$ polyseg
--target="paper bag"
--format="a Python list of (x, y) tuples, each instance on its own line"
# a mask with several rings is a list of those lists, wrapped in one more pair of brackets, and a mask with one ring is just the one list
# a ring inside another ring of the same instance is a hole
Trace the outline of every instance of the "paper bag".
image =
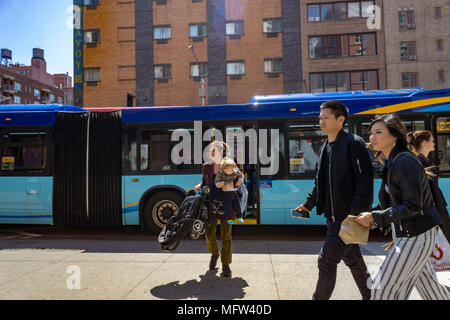
[(353, 244), (362, 244), (366, 245), (368, 243), (369, 233), (369, 228), (361, 225), (355, 221), (356, 216), (348, 215), (344, 221), (342, 222), (340, 231), (339, 235), (342, 240), (346, 245)]

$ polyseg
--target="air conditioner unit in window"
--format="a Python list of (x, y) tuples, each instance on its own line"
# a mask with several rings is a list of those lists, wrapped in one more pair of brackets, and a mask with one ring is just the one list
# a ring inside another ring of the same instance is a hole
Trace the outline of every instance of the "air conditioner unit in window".
[(416, 61), (417, 59), (417, 57), (415, 56), (409, 56), (409, 61)]

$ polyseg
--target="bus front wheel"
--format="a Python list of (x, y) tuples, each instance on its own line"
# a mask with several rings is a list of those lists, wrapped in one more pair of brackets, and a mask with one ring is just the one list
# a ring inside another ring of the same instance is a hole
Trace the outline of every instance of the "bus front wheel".
[(184, 198), (182, 195), (175, 192), (159, 192), (151, 197), (146, 203), (145, 207), (144, 212), (145, 223), (148, 229), (153, 233), (159, 233), (171, 217), (178, 212), (178, 210)]

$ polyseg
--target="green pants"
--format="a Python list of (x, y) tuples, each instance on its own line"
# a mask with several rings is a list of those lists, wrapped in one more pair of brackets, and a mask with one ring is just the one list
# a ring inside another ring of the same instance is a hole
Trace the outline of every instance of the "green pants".
[[(222, 220), (220, 225), (221, 233), (221, 238), (222, 246), (220, 255), (222, 264), (231, 264), (232, 260), (232, 225), (227, 223), (225, 220)], [(216, 237), (217, 224), (217, 220), (215, 220), (210, 227), (206, 228), (205, 235), (209, 253), (212, 255), (218, 255), (219, 251), (218, 243)]]

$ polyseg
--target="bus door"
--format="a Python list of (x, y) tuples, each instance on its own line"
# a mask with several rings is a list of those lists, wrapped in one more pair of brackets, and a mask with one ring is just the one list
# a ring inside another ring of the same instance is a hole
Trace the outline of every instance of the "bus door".
[(286, 183), (290, 190), (291, 197), (287, 200), (286, 221), (287, 224), (308, 224), (317, 225), (324, 224), (324, 219), (316, 215), (314, 209), (310, 215), (310, 219), (306, 220), (302, 220), (293, 216), (292, 218), (290, 209), (293, 209), (305, 202), (308, 195), (313, 189), (316, 173), (316, 167), (319, 157), (319, 152), (321, 147), (325, 142), (327, 137), (322, 134), (320, 128), (318, 118), (310, 118), (289, 123), (288, 132), (288, 148), (289, 153), (288, 170), (288, 179)]
[(268, 122), (264, 121), (259, 123), (258, 128), (258, 162), (257, 181), (259, 190), (260, 212), (260, 223), (277, 225), (286, 223), (287, 201), (293, 197), (286, 183), (285, 176), (285, 158), (284, 123), (275, 121)]
[(252, 223), (256, 224), (258, 221), (258, 215), (257, 178), (257, 156), (258, 158), (257, 142), (258, 136), (255, 124), (247, 124), (243, 125), (223, 126), (224, 140), (230, 147), (231, 154), (240, 169), (244, 174), (246, 187), (248, 194), (247, 203), (247, 207), (244, 213), (246, 223)]
[(450, 212), (450, 113), (446, 115), (438, 116), (436, 120), (436, 127), (437, 137), (435, 137), (436, 143), (436, 147), (437, 163), (439, 167), (439, 173), (440, 179), (438, 180), (440, 188), (444, 194), (444, 196), (448, 204), (447, 208)]
[(52, 224), (52, 179), (48, 160), (49, 132), (45, 129), (40, 128), (36, 129), (21, 129), (5, 128), (1, 130), (0, 143), (1, 166), (0, 175), (0, 223), (17, 224)]

